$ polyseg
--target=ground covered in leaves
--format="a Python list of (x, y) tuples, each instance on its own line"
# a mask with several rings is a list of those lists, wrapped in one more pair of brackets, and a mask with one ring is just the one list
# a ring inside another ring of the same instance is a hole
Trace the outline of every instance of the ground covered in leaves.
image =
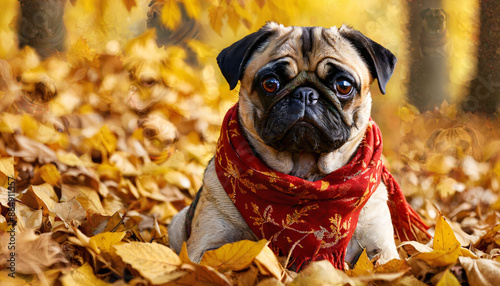
[[(67, 51), (42, 60), (33, 49), (25, 48), (0, 60), (0, 209), (0, 284), (5, 285), (297, 285), (427, 285), (500, 285), (500, 120), (459, 112), (456, 106), (445, 103), (434, 111), (421, 114), (410, 105), (395, 108), (388, 116), (400, 122), (399, 142), (386, 149), (386, 165), (400, 183), (409, 201), (430, 227), (431, 241), (412, 241), (399, 244), (401, 260), (394, 260), (382, 265), (370, 261), (362, 254), (357, 264), (343, 271), (334, 269), (328, 262), (315, 262), (298, 274), (284, 269), (282, 257), (276, 257), (264, 241), (240, 241), (206, 253), (199, 264), (191, 262), (185, 249), (178, 255), (169, 248), (167, 227), (173, 215), (190, 203), (200, 186), (204, 169), (214, 150), (223, 114), (237, 99), (237, 92), (230, 91), (217, 70), (214, 60), (217, 53), (203, 41), (192, 40), (187, 43), (191, 55), (182, 47), (157, 48), (154, 32), (149, 31), (123, 42), (110, 40), (101, 51), (91, 47), (96, 37), (81, 37), (71, 43)], [(231, 11), (238, 11), (244, 25), (246, 16), (239, 1), (223, 1), (225, 14), (218, 18), (217, 10), (209, 10), (212, 28), (220, 34), (223, 17), (229, 17), (227, 25), (238, 28), (239, 22), (231, 24)], [(258, 9), (265, 5), (276, 5), (276, 1), (257, 1)], [(129, 9), (136, 1), (123, 1)], [(153, 76), (143, 78), (149, 68)]]

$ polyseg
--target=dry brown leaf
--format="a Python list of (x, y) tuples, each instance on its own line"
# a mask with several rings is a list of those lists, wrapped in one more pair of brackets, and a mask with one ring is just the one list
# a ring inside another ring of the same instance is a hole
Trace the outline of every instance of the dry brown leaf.
[(468, 257), (459, 257), (459, 260), (466, 273), (469, 285), (489, 285), (493, 286), (500, 285), (500, 262), (487, 259), (475, 259)]
[(58, 204), (59, 199), (52, 186), (52, 185), (45, 183), (46, 184), (38, 185), (34, 185), (30, 186), (30, 188), (33, 192), (35, 194), (36, 198), (37, 201), (40, 206), (44, 207), (44, 213), (48, 213), (50, 210), (52, 213), (55, 206), (57, 202)]
[(65, 223), (67, 227), (71, 226), (78, 227), (82, 224), (83, 221), (86, 217), (86, 211), (78, 201), (74, 197), (70, 200), (65, 202), (55, 204), (53, 210), (56, 215)]
[(190, 265), (186, 268), (194, 272), (186, 274), (178, 280), (174, 281), (173, 285), (185, 286), (198, 285), (213, 285), (228, 286), (233, 285), (227, 277), (216, 271), (212, 267), (200, 265)]
[(423, 244), (416, 241), (405, 241), (400, 244), (399, 247), (402, 247), (408, 254), (412, 256), (419, 253), (423, 253), (432, 252), (433, 249), (432, 248), (428, 246)]
[(84, 209), (88, 212), (96, 213), (106, 215), (112, 215), (107, 213), (106, 213), (99, 197), (99, 195), (94, 189), (84, 185), (73, 185), (63, 184), (61, 188), (61, 199), (66, 201), (75, 198), (82, 205)]
[[(46, 233), (37, 235), (31, 230), (26, 231), (20, 231), (16, 232), (16, 241), (14, 250), (16, 259), (15, 266), (15, 273), (32, 274), (40, 274), (54, 264), (60, 262), (67, 262), (58, 243), (57, 243), (51, 239), (52, 233)], [(6, 257), (9, 255), (11, 250), (2, 247), (1, 251), (2, 257), (1, 261), (6, 261)], [(2, 245), (7, 245), (10, 237), (9, 233), (4, 233), (1, 237)]]
[[(15, 151), (7, 148), (7, 153), (15, 157), (19, 157), (28, 162), (33, 162), (36, 160), (42, 164), (55, 162), (57, 165), (57, 157), (55, 152), (51, 149), (45, 145), (27, 137), (20, 135), (16, 135), (15, 138), (19, 145), (22, 146), (22, 149)], [(57, 167), (62, 168), (60, 165)]]
[(17, 220), (17, 225), (20, 231), (24, 231), (35, 230), (39, 230), (42, 224), (42, 218), (43, 210), (34, 210), (27, 206), (21, 203), (16, 203), (15, 211)]

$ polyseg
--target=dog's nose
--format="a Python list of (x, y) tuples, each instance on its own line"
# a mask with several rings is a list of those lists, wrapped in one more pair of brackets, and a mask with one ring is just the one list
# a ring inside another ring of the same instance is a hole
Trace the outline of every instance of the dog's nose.
[(292, 94), (292, 97), (297, 99), (303, 102), (307, 105), (315, 105), (318, 100), (319, 96), (318, 92), (314, 89), (309, 87), (302, 87), (295, 89)]

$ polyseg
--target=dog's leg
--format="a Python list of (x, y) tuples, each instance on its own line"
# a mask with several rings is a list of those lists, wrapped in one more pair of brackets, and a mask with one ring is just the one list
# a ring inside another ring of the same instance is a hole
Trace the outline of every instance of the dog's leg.
[(378, 258), (378, 263), (382, 264), (394, 258), (399, 258), (394, 239), (394, 233), (391, 216), (387, 203), (388, 196), (386, 187), (382, 182), (361, 211), (356, 229), (352, 238), (348, 246), (345, 260), (351, 264), (355, 263), (365, 247), (369, 259)]
[(172, 221), (168, 227), (169, 241), (170, 246), (176, 253), (180, 253), (182, 246), (183, 242), (187, 241), (188, 237), (185, 225), (186, 223), (186, 215), (189, 209), (188, 205), (173, 217)]
[(170, 246), (179, 254), (183, 242), (187, 240), (187, 248), (190, 259), (194, 262), (199, 262), (206, 251), (218, 248), (225, 244), (243, 240), (255, 240), (259, 239), (255, 235), (248, 227), (240, 213), (225, 192), (217, 177), (213, 160), (208, 165), (204, 178), (204, 185), (197, 204), (191, 224), (191, 233), (188, 238), (185, 226), (186, 216), (188, 208), (183, 209), (180, 213), (176, 215), (168, 229), (170, 238)]

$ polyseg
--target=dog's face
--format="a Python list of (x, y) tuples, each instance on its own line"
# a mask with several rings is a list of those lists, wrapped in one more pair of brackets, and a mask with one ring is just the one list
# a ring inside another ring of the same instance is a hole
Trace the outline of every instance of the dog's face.
[(240, 98), (239, 102), (241, 124), (248, 134), (280, 152), (287, 151), (294, 153), (328, 153), (336, 150), (345, 144), (360, 129), (368, 122), (371, 108), (370, 85), (374, 78), (378, 79), (380, 89), (384, 94), (387, 82), (392, 74), (396, 61), (392, 53), (355, 30), (344, 26), (339, 29), (335, 27), (328, 29), (320, 27), (285, 27), (271, 22), (255, 33), (248, 36), (222, 51), (217, 60), (222, 72), (232, 88), (241, 80)]
[(130, 80), (130, 86), (128, 95), (126, 99), (127, 105), (132, 109), (141, 112), (147, 112), (151, 107), (164, 99), (169, 93), (169, 89), (163, 78), (163, 72), (167, 69), (168, 55), (165, 49), (158, 47), (151, 33), (147, 33), (143, 38), (133, 40), (126, 49), (125, 64), (125, 69), (129, 72)]
[(445, 31), (446, 27), (446, 14), (444, 10), (440, 8), (429, 8), (427, 9), (426, 9), (421, 12), (421, 16), (423, 20), (423, 27), (425, 31), (430, 32), (435, 32), (433, 33)]
[(477, 161), (481, 160), (482, 154), (481, 145), (479, 139), (480, 137), (475, 130), (466, 126), (459, 125), (444, 129), (439, 129), (433, 132), (426, 142), (427, 147), (429, 147), (431, 153), (442, 154), (454, 157), (458, 159), (463, 159), (463, 157), (468, 155), (473, 156)]

